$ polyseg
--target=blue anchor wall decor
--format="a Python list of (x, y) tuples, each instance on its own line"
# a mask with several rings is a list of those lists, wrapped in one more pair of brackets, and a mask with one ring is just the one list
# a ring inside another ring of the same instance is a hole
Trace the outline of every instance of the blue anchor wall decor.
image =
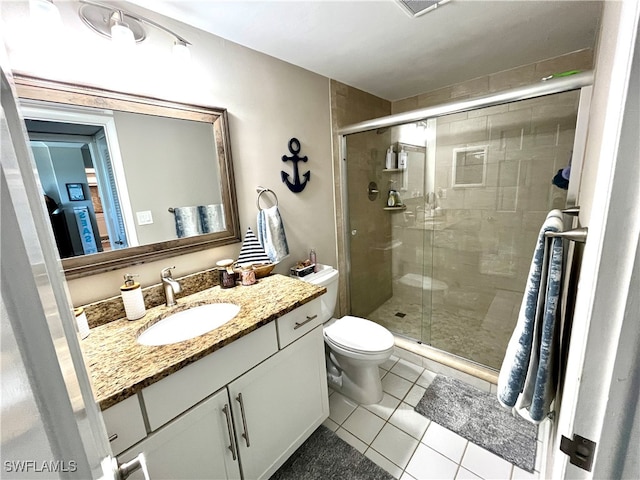
[(291, 138), (288, 144), (288, 148), (292, 156), (289, 157), (285, 155), (281, 157), (283, 162), (292, 161), (294, 165), (294, 178), (293, 184), (289, 179), (289, 175), (285, 171), (281, 171), (281, 176), (282, 180), (292, 192), (297, 193), (301, 192), (309, 181), (311, 173), (310, 170), (303, 174), (304, 182), (301, 182), (300, 174), (298, 164), (299, 161), (307, 162), (307, 156), (299, 157), (298, 154), (301, 149), (300, 142), (295, 138)]

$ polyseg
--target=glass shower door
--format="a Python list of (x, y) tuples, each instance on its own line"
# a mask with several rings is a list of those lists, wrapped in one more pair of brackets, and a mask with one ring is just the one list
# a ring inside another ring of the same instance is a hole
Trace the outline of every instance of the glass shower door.
[(548, 212), (554, 208), (564, 208), (566, 200), (566, 175), (572, 153), (579, 98), (578, 90), (437, 118), (434, 187), (443, 224), (441, 229), (435, 231), (432, 244), (433, 276), (447, 285), (446, 293), (433, 301), (431, 319), (431, 346), (495, 369), (500, 368), (507, 344), (516, 323), (538, 232)]
[[(570, 91), (543, 97), (443, 116), (419, 122), (354, 134), (346, 136), (346, 161), (350, 270), (350, 314), (376, 321), (393, 332), (491, 368), (499, 370), (508, 341), (515, 326), (538, 232), (548, 212), (565, 206), (567, 179), (574, 139), (580, 91)], [(385, 168), (385, 158), (389, 145), (408, 154), (404, 168)], [(387, 206), (389, 190), (398, 192), (402, 205)]]

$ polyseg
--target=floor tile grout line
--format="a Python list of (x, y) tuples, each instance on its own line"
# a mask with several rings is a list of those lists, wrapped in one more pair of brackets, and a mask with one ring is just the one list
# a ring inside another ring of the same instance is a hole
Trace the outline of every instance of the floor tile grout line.
[[(387, 419), (383, 418), (375, 412), (368, 409), (363, 404), (358, 404), (343, 421), (338, 425), (338, 429), (341, 428), (365, 445), (363, 456), (367, 451), (372, 450), (402, 471), (400, 477), (405, 474), (408, 466), (416, 452), (418, 447), (422, 444), (457, 465), (456, 477), (461, 468), (466, 468), (461, 464), (469, 447), (473, 442), (466, 440), (465, 448), (459, 462), (457, 462), (444, 454), (436, 450), (423, 442), (426, 432), (433, 422), (431, 419), (421, 438), (417, 439), (402, 428), (389, 421), (404, 402), (415, 409), (414, 405), (408, 404), (405, 400), (414, 387), (417, 385), (424, 389), (428, 388), (417, 383), (426, 371), (435, 375), (441, 375), (437, 372), (432, 372), (426, 367), (417, 365), (410, 361), (405, 359), (405, 361), (414, 365), (422, 370), (414, 382), (390, 370), (403, 358), (399, 357), (393, 364), (389, 370), (382, 369), (386, 372), (381, 376), (381, 380), (390, 372), (411, 384), (407, 392), (400, 398), (386, 391), (382, 391), (400, 402), (393, 410)], [(401, 467), (386, 456), (374, 448), (373, 444), (387, 424), (388, 424), (404, 433), (414, 440), (417, 440), (417, 444), (413, 450), (405, 467)], [(370, 442), (365, 442), (356, 435), (347, 429), (343, 427), (348, 418), (357, 410), (358, 406), (362, 406), (366, 410), (384, 421), (382, 427)], [(516, 466), (510, 463), (510, 473), (509, 478), (513, 477)], [(470, 470), (469, 471), (481, 478), (477, 473)]]

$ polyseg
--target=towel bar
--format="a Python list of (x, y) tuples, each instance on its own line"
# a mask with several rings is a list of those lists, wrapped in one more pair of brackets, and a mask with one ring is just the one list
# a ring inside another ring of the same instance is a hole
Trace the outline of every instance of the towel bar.
[(552, 238), (565, 238), (570, 241), (581, 243), (585, 243), (586, 242), (588, 230), (586, 226), (563, 232), (553, 232), (551, 231), (545, 232), (545, 237)]
[(265, 193), (270, 193), (274, 196), (275, 200), (275, 205), (277, 208), (278, 204), (278, 198), (276, 194), (270, 189), (259, 186), (256, 189), (256, 190), (258, 194), (257, 198), (256, 203), (258, 210), (262, 210), (261, 206), (260, 205), (260, 200), (261, 196)]
[(575, 207), (570, 207), (561, 211), (563, 212), (561, 213), (573, 216), (577, 216), (579, 214), (580, 210), (580, 206), (573, 206)]

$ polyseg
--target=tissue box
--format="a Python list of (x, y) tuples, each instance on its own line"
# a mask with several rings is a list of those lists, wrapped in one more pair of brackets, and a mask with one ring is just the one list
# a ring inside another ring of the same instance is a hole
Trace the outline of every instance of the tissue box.
[(315, 264), (312, 264), (307, 266), (298, 268), (296, 267), (290, 269), (290, 272), (291, 276), (299, 277), (303, 277), (314, 272)]

